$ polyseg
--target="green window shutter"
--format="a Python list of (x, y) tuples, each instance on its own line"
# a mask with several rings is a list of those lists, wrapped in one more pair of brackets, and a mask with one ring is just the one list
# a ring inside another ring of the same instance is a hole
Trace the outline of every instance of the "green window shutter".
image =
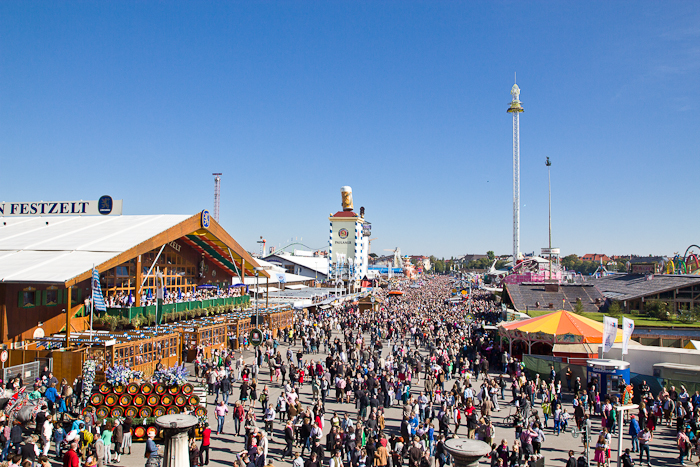
[(45, 306), (47, 303), (47, 290), (45, 290), (41, 292), (42, 297), (41, 300), (41, 305)]
[(62, 304), (63, 302), (63, 289), (59, 289), (58, 291), (57, 298), (57, 302), (58, 304)]
[(41, 306), (42, 304), (42, 291), (36, 290), (35, 291), (35, 296), (34, 305), (37, 306)]

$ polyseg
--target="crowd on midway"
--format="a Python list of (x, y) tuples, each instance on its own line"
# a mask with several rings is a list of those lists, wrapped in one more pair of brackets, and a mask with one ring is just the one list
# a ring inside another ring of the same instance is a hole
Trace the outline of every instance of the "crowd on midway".
[[(484, 440), (492, 449), (486, 460), (494, 467), (519, 467), (538, 460), (548, 439), (576, 426), (585, 434), (587, 425), (591, 436), (580, 440), (593, 451), (592, 460), (600, 467), (610, 465), (612, 437), (616, 428), (616, 394), (602, 400), (595, 380), (587, 385), (570, 373), (527, 376), (522, 364), (508, 353), (482, 325), (500, 321), (500, 306), (489, 293), (475, 291), (468, 301), (454, 303), (449, 299), (450, 279), (446, 277), (426, 278), (419, 288), (403, 287), (404, 295), (388, 296), (385, 290), (376, 293), (378, 308), (361, 311), (352, 303), (309, 315), (298, 313), (294, 326), (256, 348), (252, 361), (231, 348), (195, 358), (193, 377), (208, 388), (215, 425), (204, 424), (201, 440), (190, 439), (190, 466), (207, 465), (217, 455), (210, 450), (213, 439), (240, 442), (245, 448), (235, 454), (235, 467), (264, 467), (275, 463), (290, 463), (295, 467), (443, 467), (451, 461), (444, 442), (454, 436)], [(32, 392), (41, 406), (33, 422), (6, 424), (0, 434), (2, 457), (9, 467), (33, 467), (35, 463), (49, 464), (49, 455), (62, 460), (65, 467), (96, 466), (119, 463), (122, 455), (131, 454), (131, 420), (100, 421), (91, 411), (81, 416), (77, 396), (81, 392), (80, 381), (59, 383), (47, 372), (35, 384)], [(680, 462), (700, 451), (695, 434), (700, 428), (700, 394), (670, 387), (654, 397), (644, 383), (637, 389), (644, 400), (625, 425), (631, 447), (621, 458), (625, 467), (634, 465), (630, 451), (638, 451), (649, 462), (654, 436), (660, 430), (675, 430)], [(151, 437), (146, 444), (147, 465), (159, 460), (159, 448)], [(587, 465), (580, 448), (569, 452), (567, 467)], [(493, 415), (506, 407), (512, 415), (496, 422)], [(20, 381), (7, 382), (8, 391), (20, 386)]]

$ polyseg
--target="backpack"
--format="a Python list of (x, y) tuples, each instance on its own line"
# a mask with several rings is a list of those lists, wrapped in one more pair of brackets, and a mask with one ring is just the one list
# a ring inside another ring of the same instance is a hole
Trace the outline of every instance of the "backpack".
[(577, 460), (577, 467), (588, 467), (588, 464), (586, 460), (585, 456), (580, 456)]

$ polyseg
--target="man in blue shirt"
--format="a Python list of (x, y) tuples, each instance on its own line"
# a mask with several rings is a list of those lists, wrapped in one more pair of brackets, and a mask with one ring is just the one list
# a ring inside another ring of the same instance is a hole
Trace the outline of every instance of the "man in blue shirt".
[(635, 415), (631, 415), (630, 419), (629, 428), (629, 434), (632, 440), (632, 452), (639, 452), (639, 443), (638, 436), (641, 430), (640, 426), (637, 419)]

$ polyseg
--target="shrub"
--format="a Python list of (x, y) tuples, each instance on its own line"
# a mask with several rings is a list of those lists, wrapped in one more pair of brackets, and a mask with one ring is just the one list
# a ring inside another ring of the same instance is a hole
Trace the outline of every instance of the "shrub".
[(615, 317), (623, 314), (623, 309), (619, 301), (613, 301), (608, 310), (608, 315)]
[(647, 302), (645, 306), (645, 310), (648, 316), (658, 319), (662, 321), (669, 321), (675, 317), (671, 310), (669, 303), (658, 300), (652, 300)]

